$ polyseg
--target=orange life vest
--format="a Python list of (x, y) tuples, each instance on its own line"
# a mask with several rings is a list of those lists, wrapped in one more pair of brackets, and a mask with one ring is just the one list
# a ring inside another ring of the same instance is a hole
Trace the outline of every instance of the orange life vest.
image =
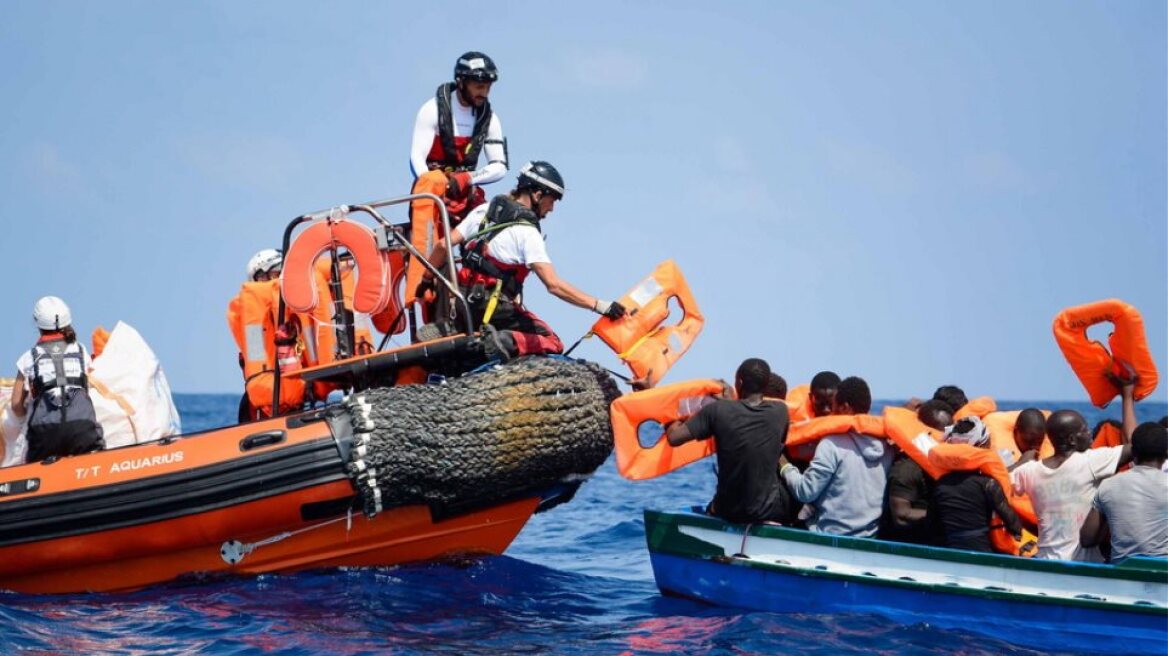
[[(264, 416), (272, 416), (274, 377), (277, 361), (275, 338), (280, 285), (277, 280), (244, 283), (239, 294), (230, 302), (227, 313), (227, 321), (240, 352), (242, 359), (246, 391), (250, 404)], [(279, 413), (289, 412), (300, 408), (304, 404), (306, 388), (304, 382), (294, 378), (281, 377)]]
[[(1014, 463), (1022, 456), (1014, 439), (1014, 428), (1021, 411), (1001, 411), (990, 413), (981, 418), (990, 434), (991, 449), (999, 454), (1006, 452), (1011, 453)], [(1044, 438), (1038, 454), (1040, 460), (1053, 455), (1054, 451), (1053, 447), (1049, 440)], [(1052, 413), (1044, 410), (1043, 414), (1048, 417)]]
[[(412, 246), (424, 257), (428, 257), (438, 240), (444, 236), (439, 211), (435, 202), (428, 199), (411, 200), (410, 219), (410, 238)], [(432, 194), (443, 199), (447, 185), (447, 176), (441, 171), (430, 171), (419, 175), (412, 188), (411, 194)], [(426, 270), (422, 263), (411, 257), (407, 269), (405, 296), (405, 306), (410, 306), (417, 300), (415, 292)]]
[[(679, 358), (685, 353), (702, 330), (704, 319), (681, 271), (671, 259), (656, 266), (653, 273), (639, 283), (619, 301), (627, 310), (627, 314), (617, 321), (602, 316), (592, 327), (591, 332), (601, 338), (630, 368), (636, 378), (647, 379), (651, 385), (656, 384)], [(679, 322), (671, 325), (662, 325), (670, 315), (669, 300), (676, 300), (683, 314)]]
[(101, 355), (110, 337), (110, 332), (101, 326), (97, 326), (92, 333), (91, 338), (92, 343), (91, 356), (94, 360)]
[[(889, 439), (918, 464), (934, 481), (947, 473), (958, 471), (977, 471), (993, 478), (998, 482), (1012, 508), (1025, 520), (1036, 523), (1036, 517), (1028, 497), (1014, 495), (1006, 466), (994, 449), (980, 448), (965, 444), (951, 444), (943, 442), (941, 432), (927, 426), (918, 420), (915, 412), (906, 408), (889, 406), (884, 409), (884, 417)], [(1018, 555), (1021, 544), (1015, 542), (1003, 527), (991, 526), (990, 541), (998, 551)], [(1023, 543), (1034, 537), (1024, 533)]]
[(1090, 448), (1095, 448), (1119, 446), (1123, 445), (1123, 429), (1110, 423), (1106, 423), (1101, 427)]
[(818, 417), (791, 425), (786, 442), (786, 447), (796, 447), (814, 442), (829, 435), (839, 435), (854, 432), (875, 437), (887, 438), (884, 417), (869, 415), (828, 415), (822, 417)]
[[(1116, 299), (1110, 299), (1065, 309), (1056, 316), (1053, 323), (1054, 336), (1067, 361), (1087, 391), (1092, 403), (1102, 409), (1120, 392), (1106, 374), (1126, 375), (1124, 368), (1119, 362), (1129, 364), (1139, 376), (1134, 392), (1135, 401), (1141, 400), (1153, 392), (1158, 383), (1158, 375), (1154, 360), (1148, 347), (1142, 317), (1135, 307)], [(1109, 321), (1116, 327), (1108, 339), (1110, 350), (1099, 342), (1087, 339), (1087, 330), (1090, 326)]]
[[(928, 459), (931, 464), (948, 472), (957, 471), (977, 471), (994, 479), (1000, 485), (1011, 508), (1024, 520), (1037, 525), (1037, 516), (1028, 496), (1014, 494), (1012, 484), (1006, 467), (1000, 456), (991, 449), (981, 448), (967, 444), (953, 444), (941, 442), (933, 446), (928, 453)], [(996, 551), (1016, 555), (1025, 555), (1019, 552), (1023, 543), (1035, 541), (1034, 536), (1024, 529), (1022, 539), (1016, 542), (1003, 526), (991, 525), (990, 539)]]
[(967, 404), (956, 410), (954, 416), (954, 420), (958, 420), (972, 416), (983, 418), (987, 415), (997, 410), (996, 402), (991, 397), (983, 396), (968, 401)]
[[(685, 419), (695, 414), (705, 400), (722, 392), (722, 385), (719, 381), (706, 379), (681, 382), (630, 393), (616, 399), (611, 406), (611, 419), (614, 435), (617, 468), (621, 475), (631, 480), (642, 480), (659, 476), (713, 454), (716, 447), (712, 439), (690, 441), (678, 447), (670, 446), (664, 434), (664, 426), (673, 421)], [(640, 437), (642, 431), (651, 432), (652, 443), (645, 447)]]
[(788, 405), (792, 424), (810, 419), (815, 418), (815, 411), (810, 396), (810, 384), (803, 384), (795, 387), (788, 391), (786, 401)]

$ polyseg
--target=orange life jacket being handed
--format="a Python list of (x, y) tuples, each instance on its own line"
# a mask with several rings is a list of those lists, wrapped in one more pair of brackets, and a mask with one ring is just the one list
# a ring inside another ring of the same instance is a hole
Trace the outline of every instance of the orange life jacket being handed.
[[(692, 380), (630, 393), (616, 399), (611, 406), (611, 422), (613, 426), (617, 468), (623, 477), (634, 480), (653, 478), (677, 469), (714, 453), (715, 445), (712, 439), (690, 441), (678, 447), (671, 446), (665, 438), (664, 428), (669, 422), (686, 419), (695, 414), (710, 399), (722, 391), (722, 383), (715, 380)], [(642, 440), (641, 435), (651, 439)]]
[[(592, 327), (591, 332), (601, 338), (630, 368), (636, 378), (647, 379), (650, 385), (656, 384), (679, 358), (685, 353), (702, 330), (704, 319), (681, 271), (671, 259), (657, 266), (653, 273), (639, 283), (619, 301), (627, 310), (627, 314), (616, 321), (603, 316)], [(675, 299), (684, 314), (678, 323), (671, 325), (662, 325), (670, 315), (669, 301)]]
[[(227, 321), (241, 355), (247, 396), (250, 404), (264, 416), (272, 416), (274, 372), (278, 365), (276, 340), (279, 293), (279, 281), (245, 282), (239, 294), (230, 302), (227, 313)], [(304, 404), (306, 385), (298, 379), (281, 377), (278, 413), (290, 412), (298, 409)]]
[[(1134, 392), (1134, 398), (1138, 401), (1150, 395), (1158, 385), (1158, 373), (1147, 343), (1142, 317), (1135, 307), (1116, 299), (1109, 299), (1065, 309), (1056, 316), (1053, 323), (1054, 336), (1067, 361), (1087, 391), (1094, 406), (1103, 408), (1120, 392), (1106, 374), (1127, 375), (1120, 362), (1130, 365), (1139, 376)], [(1108, 341), (1111, 351), (1101, 343), (1087, 339), (1087, 330), (1090, 326), (1109, 321), (1116, 326)]]

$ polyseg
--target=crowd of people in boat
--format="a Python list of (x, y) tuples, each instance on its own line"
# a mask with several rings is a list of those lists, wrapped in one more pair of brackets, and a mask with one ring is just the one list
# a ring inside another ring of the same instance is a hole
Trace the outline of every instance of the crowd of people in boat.
[[(1093, 431), (1079, 411), (1064, 409), (1047, 414), (1033, 407), (1018, 413), (1013, 436), (1021, 458), (1003, 462), (1009, 473), (1009, 490), (978, 469), (951, 471), (934, 480), (919, 464), (888, 440), (853, 429), (821, 437), (808, 453), (785, 445), (791, 425), (815, 417), (846, 415), (865, 416), (872, 411), (872, 395), (866, 380), (822, 372), (813, 377), (807, 402), (788, 406), (786, 382), (762, 358), (745, 360), (736, 372), (734, 389), (691, 416), (666, 425), (666, 438), (674, 447), (699, 438), (715, 440), (718, 488), (706, 512), (734, 523), (770, 522), (817, 532), (985, 552), (995, 551), (990, 539), (992, 525), (1002, 523), (1015, 540), (1022, 541), (1025, 530), (1037, 536), (1036, 545), (1024, 544), (1020, 553), (1038, 558), (1113, 563), (1132, 556), (1168, 558), (1168, 417), (1137, 425), (1133, 393), (1135, 376), (1114, 379), (1121, 392), (1123, 418), (1118, 446), (1093, 446)], [(915, 399), (905, 405), (946, 443), (990, 449), (990, 435), (985, 423), (977, 415), (960, 412), (970, 404), (961, 388), (946, 384), (925, 402)], [(1030, 526), (1007, 502), (1011, 494), (1029, 495), (1038, 523)], [(1116, 422), (1108, 420), (1095, 427), (1095, 436)], [(1051, 455), (1040, 457), (1044, 441), (1054, 448)]]

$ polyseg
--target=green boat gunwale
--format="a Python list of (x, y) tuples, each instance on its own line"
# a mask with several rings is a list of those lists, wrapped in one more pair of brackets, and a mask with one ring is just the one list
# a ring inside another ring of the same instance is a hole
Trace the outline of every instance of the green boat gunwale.
[[(922, 582), (804, 568), (776, 563), (727, 556), (722, 549), (681, 532), (680, 526), (692, 526), (742, 535), (748, 527), (694, 514), (678, 514), (647, 510), (644, 514), (649, 549), (663, 554), (711, 560), (722, 560), (724, 564), (773, 571), (801, 576), (840, 580), (999, 600), (1024, 601), (1040, 604), (1067, 606), (1168, 616), (1168, 607), (1144, 603), (1120, 603), (1103, 600), (1053, 596)], [(844, 536), (830, 536), (770, 525), (750, 525), (750, 535), (877, 553), (1027, 571), (1044, 572), (1151, 583), (1165, 583), (1168, 565), (1162, 570), (1150, 568), (1126, 568), (1082, 563), (1070, 564), (1057, 561), (1035, 561), (1002, 555), (925, 548), (908, 544), (882, 542)]]

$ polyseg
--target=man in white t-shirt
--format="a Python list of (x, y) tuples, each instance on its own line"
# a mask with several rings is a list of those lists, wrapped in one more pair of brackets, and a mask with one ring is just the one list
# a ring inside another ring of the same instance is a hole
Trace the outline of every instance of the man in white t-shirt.
[[(579, 307), (586, 308), (613, 319), (622, 318), (626, 309), (618, 303), (602, 300), (584, 293), (558, 276), (548, 255), (539, 224), (553, 209), (564, 193), (563, 179), (555, 167), (544, 161), (534, 161), (525, 165), (520, 172), (516, 187), (511, 193), (497, 196), (487, 205), (477, 208), (450, 234), (451, 246), (463, 244), (463, 262), (458, 282), (469, 303), (475, 329), (486, 323), (498, 329), (502, 345), (512, 355), (562, 353), (563, 344), (553, 330), (522, 305), (522, 286), (529, 272), (534, 272), (552, 295)], [(430, 261), (439, 271), (446, 261), (446, 240), (439, 240), (430, 257)]]
[[(454, 67), (454, 81), (441, 84), (434, 95), (422, 105), (416, 117), (410, 152), (410, 167), (415, 181), (410, 193), (436, 195), (444, 200), (452, 225), (456, 225), (467, 213), (485, 202), (485, 194), (480, 186), (502, 180), (508, 169), (506, 142), (498, 115), (494, 113), (488, 99), (492, 86), (498, 80), (498, 71), (491, 58), (480, 52), (471, 51), (460, 56)], [(429, 254), (442, 229), (438, 209), (432, 201), (420, 200), (411, 203), (411, 242), (424, 256)], [(414, 303), (413, 294), (424, 269), (419, 262), (411, 262), (407, 277), (406, 305)], [(485, 165), (479, 166), (480, 154), (485, 156)]]
[(1038, 517), (1038, 549), (1035, 558), (1097, 562), (1104, 560), (1097, 547), (1080, 546), (1080, 531), (1091, 509), (1099, 484), (1132, 459), (1131, 436), (1136, 424), (1133, 394), (1135, 379), (1128, 381), (1120, 381), (1123, 401), (1124, 426), (1122, 446), (1097, 448), (1081, 452), (1076, 450), (1077, 442), (1090, 435), (1089, 426), (1081, 414), (1071, 410), (1061, 410), (1052, 414), (1046, 422), (1046, 432), (1055, 450), (1055, 454), (1045, 459), (1026, 463), (1013, 470), (1010, 474), (1014, 491), (1019, 494), (1028, 494)]

